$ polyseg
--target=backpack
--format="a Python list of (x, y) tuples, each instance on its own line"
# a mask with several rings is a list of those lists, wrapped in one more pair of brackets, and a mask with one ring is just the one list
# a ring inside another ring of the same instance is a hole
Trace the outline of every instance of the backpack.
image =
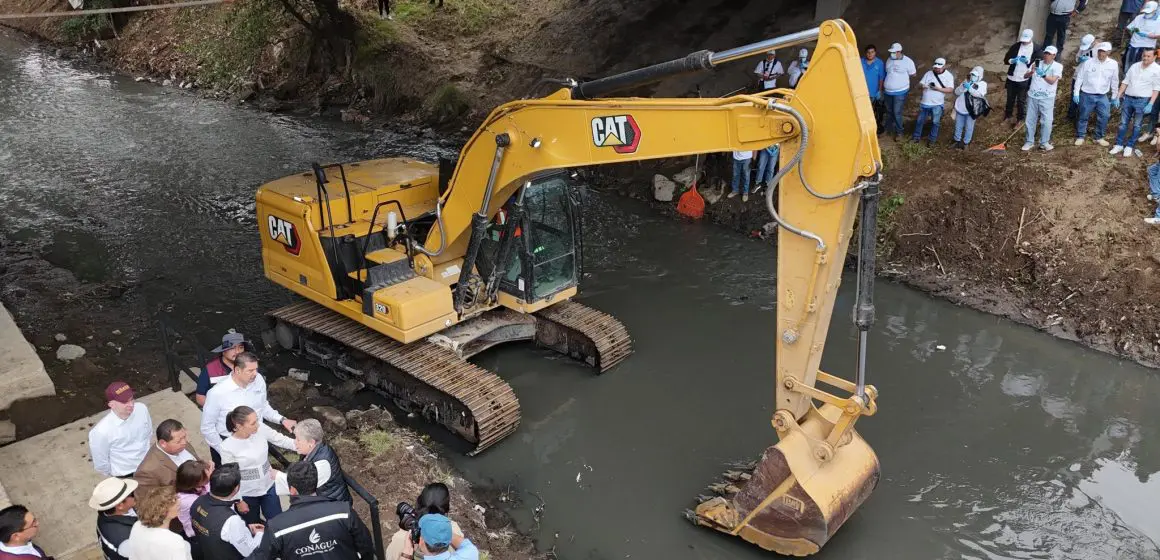
[(978, 119), (987, 116), (991, 110), (990, 106), (985, 97), (975, 97), (969, 93), (965, 93), (966, 98), (965, 103), (968, 113), (973, 119)]

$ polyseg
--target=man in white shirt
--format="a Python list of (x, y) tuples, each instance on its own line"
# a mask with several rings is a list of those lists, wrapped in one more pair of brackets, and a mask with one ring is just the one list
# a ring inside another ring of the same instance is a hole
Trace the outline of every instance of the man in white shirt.
[(1082, 64), (1077, 71), (1072, 100), (1080, 105), (1075, 146), (1084, 144), (1089, 117), (1093, 109), (1097, 111), (1096, 143), (1102, 146), (1110, 145), (1104, 138), (1110, 111), (1109, 93), (1115, 94), (1119, 86), (1119, 64), (1109, 56), (1112, 47), (1110, 42), (1105, 41), (1098, 44), (1096, 48), (1096, 57), (1089, 59)]
[(801, 76), (808, 68), (809, 62), (808, 58), (809, 54), (806, 48), (800, 49), (798, 58), (791, 63), (788, 70), (789, 84), (790, 88), (795, 88)]
[(739, 193), (739, 186), (740, 186), (743, 202), (747, 202), (749, 193), (750, 181), (750, 173), (751, 163), (753, 156), (753, 151), (747, 150), (742, 151), (733, 151), (733, 172), (731, 186), (731, 191), (728, 195), (728, 198), (735, 198)]
[(105, 391), (106, 402), (111, 412), (102, 418), (90, 431), (88, 436), (91, 455), (94, 467), (98, 472), (107, 477), (132, 478), (149, 449), (152, 441), (153, 427), (149, 411), (143, 403), (136, 403), (133, 390), (126, 382), (118, 381), (109, 385)]
[(916, 69), (913, 60), (903, 54), (901, 43), (894, 42), (889, 49), (890, 56), (885, 64), (886, 75), (883, 85), (884, 92), (886, 96), (887, 114), (887, 123), (886, 130), (893, 132), (894, 139), (897, 141), (903, 132), (903, 121), (902, 112), (910, 86), (910, 78), (916, 74)]
[(1058, 51), (1062, 49), (1064, 45), (1071, 16), (1086, 9), (1087, 0), (1051, 0), (1049, 8), (1049, 14), (1045, 25), (1046, 35), (1044, 45), (1055, 45)]
[(1047, 152), (1053, 149), (1050, 139), (1052, 128), (1054, 108), (1058, 83), (1063, 74), (1063, 65), (1055, 61), (1057, 49), (1054, 45), (1048, 45), (1043, 52), (1042, 60), (1034, 64), (1028, 73), (1030, 79), (1028, 109), (1026, 124), (1026, 140), (1021, 150), (1028, 151), (1034, 147), (1036, 126), (1040, 124), (1040, 147)]
[(931, 120), (931, 127), (928, 145), (934, 145), (937, 141), (942, 116), (945, 108), (946, 94), (954, 92), (954, 75), (945, 69), (946, 60), (940, 57), (935, 59), (931, 70), (927, 71), (920, 80), (922, 90), (919, 113), (917, 117), (914, 132), (911, 138), (912, 142), (919, 142), (923, 135), (923, 128), (927, 120)]
[(1132, 65), (1126, 73), (1117, 95), (1122, 101), (1121, 121), (1114, 145), (1109, 153), (1113, 155), (1123, 152), (1123, 157), (1142, 156), (1141, 152), (1134, 147), (1140, 130), (1143, 115), (1151, 112), (1160, 88), (1160, 64), (1155, 64), (1155, 49), (1142, 49), (1141, 54), (1141, 61)]
[(0, 553), (4, 553), (6, 558), (49, 558), (40, 547), (31, 542), (39, 534), (39, 520), (24, 506), (18, 504), (6, 507), (0, 511)]
[(1026, 99), (1030, 84), (1026, 74), (1031, 66), (1041, 58), (1042, 53), (1033, 42), (1033, 31), (1025, 28), (1020, 35), (1019, 40), (1010, 47), (1006, 53), (1005, 62), (1008, 66), (1006, 81), (1006, 89), (1007, 97), (1004, 114), (1004, 122), (1009, 122), (1013, 127), (1026, 118)]
[(1144, 5), (1139, 16), (1135, 17), (1127, 27), (1127, 31), (1131, 34), (1128, 47), (1124, 59), (1124, 68), (1129, 68), (1133, 64), (1141, 60), (1143, 49), (1155, 49), (1160, 32), (1160, 14), (1157, 1), (1148, 1)]
[(226, 427), (226, 416), (238, 406), (248, 406), (258, 413), (259, 418), (272, 422), (279, 423), (288, 430), (292, 430), (297, 422), (285, 417), (271, 406), (267, 399), (266, 381), (258, 372), (258, 359), (253, 353), (243, 352), (236, 357), (233, 371), (227, 379), (218, 383), (207, 393), (201, 421), (200, 430), (205, 440), (211, 449), (211, 454), (216, 467), (221, 465), (221, 458), (219, 452), (221, 442), (230, 435)]
[[(1089, 59), (1095, 56), (1095, 48), (1096, 44), (1095, 37), (1091, 34), (1086, 34), (1082, 38), (1075, 57), (1076, 67), (1069, 91), (1074, 88), (1075, 83), (1078, 73), (1079, 67)], [(1074, 125), (1077, 121), (1079, 110), (1079, 103), (1073, 100), (1069, 104), (1067, 117)]]
[(764, 60), (758, 62), (754, 72), (758, 77), (758, 84), (761, 91), (773, 89), (776, 87), (776, 82), (778, 77), (785, 73), (782, 64), (776, 59), (776, 50), (770, 50)]

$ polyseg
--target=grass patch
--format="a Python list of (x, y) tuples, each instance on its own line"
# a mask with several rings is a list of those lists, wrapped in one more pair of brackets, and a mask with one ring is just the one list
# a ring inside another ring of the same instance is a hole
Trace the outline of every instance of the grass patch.
[(440, 466), (436, 465), (432, 467), (428, 477), (429, 480), (442, 483), (448, 486), (453, 486), (453, 476), (451, 472), (443, 469)]
[(931, 147), (921, 142), (905, 142), (901, 144), (900, 149), (903, 157), (908, 160), (912, 161), (930, 156)]
[[(397, 0), (392, 3), (392, 14), (396, 21), (415, 26), (437, 25), (452, 29), (463, 35), (474, 35), (489, 29), (497, 21), (515, 13), (515, 8), (507, 2), (496, 0), (447, 0), (442, 8), (437, 8), (426, 0)], [(454, 27), (447, 27), (450, 23)]]
[[(70, 42), (80, 42), (98, 35), (113, 23), (109, 14), (95, 14), (65, 19), (60, 25), (60, 31), (64, 39)], [(91, 0), (85, 9), (94, 9), (108, 8), (112, 7), (112, 0)]]
[(436, 123), (445, 123), (459, 118), (470, 110), (470, 105), (467, 94), (453, 84), (442, 84), (424, 103), (424, 110), (430, 120)]
[(274, 0), (249, 0), (224, 9), (188, 10), (179, 21), (196, 39), (181, 46), (180, 50), (195, 57), (201, 68), (199, 79), (205, 84), (215, 88), (228, 90), (244, 82), (255, 70), (265, 49), (276, 41), (289, 22), (288, 17)]
[(358, 439), (364, 448), (374, 456), (379, 456), (391, 450), (400, 443), (399, 437), (390, 432), (382, 430), (368, 430), (359, 434)]
[(903, 194), (899, 193), (894, 193), (880, 201), (877, 214), (879, 243), (877, 243), (878, 251), (879, 256), (886, 257), (893, 252), (894, 244), (889, 235), (894, 231), (897, 226), (897, 222), (895, 218), (896, 213), (905, 203), (905, 198)]

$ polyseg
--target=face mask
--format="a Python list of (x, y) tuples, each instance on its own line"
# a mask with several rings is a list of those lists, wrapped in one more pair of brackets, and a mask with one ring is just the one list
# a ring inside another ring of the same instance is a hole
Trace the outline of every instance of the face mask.
[(1081, 63), (1086, 61), (1086, 60), (1090, 59), (1090, 55), (1081, 55), (1079, 58), (1079, 62)]
[(902, 55), (899, 51), (898, 53), (891, 53), (891, 57), (896, 60), (901, 59)]

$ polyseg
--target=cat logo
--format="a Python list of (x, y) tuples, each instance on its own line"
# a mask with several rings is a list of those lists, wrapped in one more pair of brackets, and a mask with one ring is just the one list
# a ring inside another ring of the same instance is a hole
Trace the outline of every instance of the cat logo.
[(613, 116), (594, 117), (591, 122), (593, 144), (598, 147), (613, 147), (615, 152), (624, 154), (635, 153), (638, 149), (641, 137), (641, 131), (634, 118), (630, 115), (617, 115)]
[(299, 255), (301, 248), (301, 241), (294, 226), (291, 222), (284, 220), (273, 215), (268, 216), (268, 232), (272, 240), (276, 241), (284, 245), (287, 252), (295, 256)]

